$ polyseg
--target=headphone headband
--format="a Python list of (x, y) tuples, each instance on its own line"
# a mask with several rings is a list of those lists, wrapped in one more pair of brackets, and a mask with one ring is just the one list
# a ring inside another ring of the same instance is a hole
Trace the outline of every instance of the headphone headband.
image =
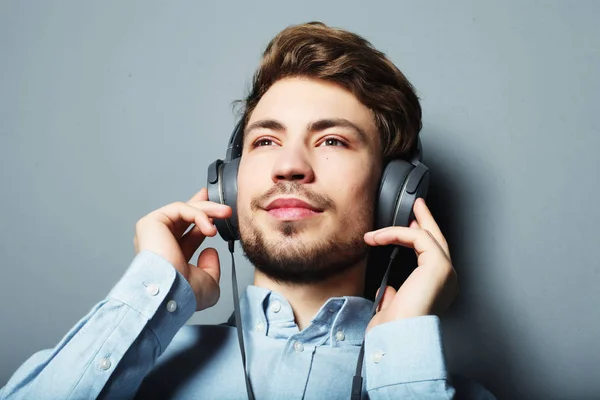
[(226, 155), (225, 161), (228, 162), (241, 157), (242, 153), (243, 139), (244, 121), (242, 118), (237, 124), (230, 138), (227, 150)]
[(418, 164), (422, 162), (423, 158), (423, 154), (421, 140), (420, 136), (418, 136), (417, 141), (417, 146), (414, 154), (413, 155), (410, 160), (411, 163), (416, 166)]

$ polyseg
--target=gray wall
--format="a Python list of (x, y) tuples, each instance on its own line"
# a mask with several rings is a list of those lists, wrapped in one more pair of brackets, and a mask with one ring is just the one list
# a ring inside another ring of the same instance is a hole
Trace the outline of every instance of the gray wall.
[[(316, 19), (358, 32), (385, 51), (417, 87), (423, 100), (425, 161), (433, 170), (432, 208), (450, 242), (461, 283), (461, 295), (443, 321), (450, 369), (481, 381), (501, 398), (587, 399), (600, 396), (600, 330), (598, 238), (598, 199), (600, 83), (599, 2), (412, 2), (304, 1), (285, 5), (281, 2), (213, 2), (133, 1), (63, 2), (5, 0), (0, 3), (0, 253), (3, 259), (0, 280), (0, 386), (34, 351), (54, 346), (73, 324), (108, 293), (132, 260), (134, 223), (147, 212), (173, 201), (186, 199), (205, 184), (206, 166), (222, 155), (234, 119), (230, 103), (244, 94), (262, 50), (270, 38), (287, 25)], [(207, 244), (218, 247), (223, 263), (223, 295), (217, 306), (194, 316), (191, 323), (220, 323), (231, 311), (230, 265), (224, 244), (211, 238)], [(251, 266), (238, 254), (243, 284), (251, 282)]]

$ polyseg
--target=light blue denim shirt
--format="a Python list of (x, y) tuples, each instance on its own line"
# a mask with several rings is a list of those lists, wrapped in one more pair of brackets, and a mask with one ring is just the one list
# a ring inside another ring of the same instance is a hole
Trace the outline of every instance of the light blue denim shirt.
[[(40, 351), (27, 360), (0, 391), (0, 399), (89, 399), (98, 398), (121, 399), (247, 399), (241, 355), (235, 328), (227, 325), (184, 325), (195, 311), (195, 296), (186, 280), (164, 258), (144, 250), (136, 256), (126, 273), (103, 301), (99, 303), (67, 333), (54, 349)], [(358, 354), (373, 303), (365, 298), (347, 296), (328, 299), (305, 330), (299, 330), (289, 303), (280, 294), (250, 285), (244, 292), (240, 301), (249, 374), (256, 399), (349, 399)], [(480, 384), (464, 379), (452, 379), (446, 370), (438, 317), (424, 316), (387, 323), (370, 329), (365, 339), (363, 399), (448, 399), (455, 398), (494, 399)]]

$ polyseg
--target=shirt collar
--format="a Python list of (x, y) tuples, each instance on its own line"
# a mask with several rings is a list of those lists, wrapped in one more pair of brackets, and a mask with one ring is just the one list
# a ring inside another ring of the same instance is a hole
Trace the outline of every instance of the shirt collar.
[(361, 297), (352, 296), (334, 297), (325, 302), (312, 320), (310, 325), (301, 331), (295, 322), (293, 312), (290, 304), (281, 294), (261, 287), (250, 285), (245, 290), (240, 299), (240, 306), (243, 329), (275, 339), (287, 340), (293, 338), (314, 346), (325, 345), (336, 347), (351, 345), (361, 345), (366, 328), (371, 318), (372, 301)]

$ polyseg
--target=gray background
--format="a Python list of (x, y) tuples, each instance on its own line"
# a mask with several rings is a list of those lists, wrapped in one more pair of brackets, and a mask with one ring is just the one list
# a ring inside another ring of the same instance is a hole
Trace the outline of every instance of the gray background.
[[(205, 184), (207, 164), (223, 154), (235, 118), (230, 104), (244, 95), (265, 44), (287, 25), (318, 19), (360, 33), (389, 55), (418, 89), (423, 103), (425, 160), (434, 172), (431, 206), (450, 242), (461, 283), (461, 294), (443, 321), (449, 368), (482, 382), (500, 398), (600, 399), (600, 330), (598, 238), (599, 103), (600, 1), (464, 2), (366, 2), (350, 1), (254, 2), (97, 1), (1, 1), (0, 6), (0, 253), (2, 257), (0, 328), (0, 386), (34, 351), (54, 346), (76, 321), (108, 293), (132, 260), (134, 223), (147, 212), (173, 201), (187, 199)], [(195, 315), (190, 322), (221, 323), (233, 309), (226, 246), (218, 239), (206, 241), (219, 249), (223, 265), (222, 296), (217, 306)], [(243, 285), (251, 282), (251, 266), (238, 254)]]

